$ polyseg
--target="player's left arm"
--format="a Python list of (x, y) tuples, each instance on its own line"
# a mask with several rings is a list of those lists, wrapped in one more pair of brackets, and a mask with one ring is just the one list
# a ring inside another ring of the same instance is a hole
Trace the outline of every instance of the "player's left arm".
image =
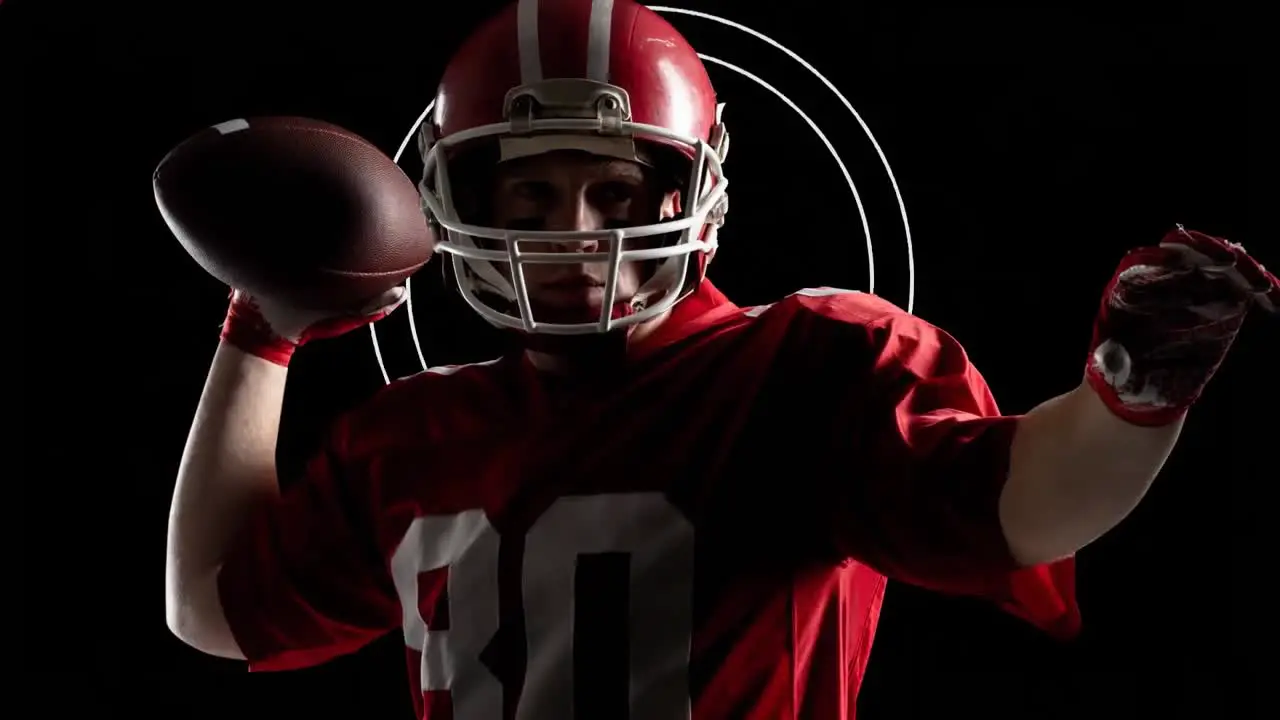
[[(983, 596), (1055, 634), (1071, 636), (1079, 627), (1074, 595), (1074, 553), (1120, 522), (1141, 499), (1175, 443), (1183, 418), (1221, 362), (1251, 304), (1272, 308), (1280, 301), (1276, 280), (1235, 245), (1179, 229), (1158, 246), (1134, 251), (1124, 259), (1105, 293), (1082, 386), (1019, 416), (1001, 413), (987, 384), (958, 342), (944, 331), (873, 296), (854, 294), (799, 299), (825, 346), (795, 373), (807, 396), (819, 397), (831, 411), (813, 448), (821, 476), (804, 485), (809, 525), (841, 557), (856, 559), (895, 579), (944, 592)], [(848, 362), (830, 363), (832, 357), (850, 358), (865, 369), (851, 372)]]
[(1280, 299), (1277, 280), (1240, 247), (1217, 238), (1179, 228), (1168, 234), (1160, 245), (1131, 251), (1122, 261), (1104, 295), (1097, 319), (1082, 385), (1031, 410), (1018, 423), (1012, 439), (1008, 477), (999, 498), (999, 520), (1012, 557), (1025, 566), (1047, 563), (1071, 555), (1119, 524), (1140, 502), (1174, 447), (1186, 415), (1226, 355), (1250, 306), (1259, 305), (1273, 312)]

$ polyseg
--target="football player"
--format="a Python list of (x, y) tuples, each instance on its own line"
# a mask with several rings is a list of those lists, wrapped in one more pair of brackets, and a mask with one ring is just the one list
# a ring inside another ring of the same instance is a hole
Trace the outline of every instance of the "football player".
[(472, 309), (521, 340), (518, 350), (489, 363), (436, 369), (393, 383), (338, 423), (301, 478), (280, 493), (273, 459), (288, 363), (297, 346), (374, 322), (404, 299), (397, 289), (347, 318), (314, 317), (273, 300), (234, 293), (177, 479), (168, 546), (167, 607), (170, 628), (194, 648), (263, 670), (301, 669), (353, 651), (397, 628), (406, 638), (416, 710), (421, 718), (852, 718), (888, 577), (947, 593), (984, 597), (1054, 634), (1069, 637), (1078, 627), (1071, 558), (1133, 510), (1169, 454), (1187, 412), (1225, 354), (1250, 306), (1275, 307), (1278, 282), (1238, 246), (1183, 228), (1123, 259), (1103, 298), (1080, 386), (1020, 416), (1003, 415), (960, 345), (943, 331), (872, 295), (826, 289), (801, 291), (770, 306), (738, 308), (704, 277), (726, 212), (725, 133), (706, 71), (690, 44), (659, 16), (631, 0), (520, 0), (479, 28), (448, 65), (420, 139), (426, 169), (420, 188), (451, 278)]

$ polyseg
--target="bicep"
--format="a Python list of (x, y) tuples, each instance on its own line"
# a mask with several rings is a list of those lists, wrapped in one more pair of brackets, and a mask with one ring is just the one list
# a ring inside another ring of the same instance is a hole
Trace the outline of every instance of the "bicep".
[(357, 490), (363, 480), (342, 457), (341, 450), (332, 443), (308, 462), (304, 475), (277, 498), (257, 510), (241, 530), (217, 577), (217, 597), (235, 643), (254, 669), (288, 669), (314, 665), (358, 649), (390, 629), (398, 620), (398, 605), (393, 584), (377, 547), (368, 495)]
[(1010, 553), (998, 518), (998, 501), (1007, 473), (1009, 444), (1018, 419), (1009, 417), (988, 417), (941, 411), (899, 423), (889, 422), (858, 444), (858, 456), (843, 459), (851, 471), (843, 480), (838, 502), (830, 505), (836, 514), (826, 525), (840, 554), (861, 560), (893, 578), (934, 589), (968, 593), (980, 593), (993, 578), (998, 579), (1018, 568)]
[(892, 577), (931, 588), (974, 593), (989, 578), (1015, 571), (998, 517), (998, 500), (1008, 474), (1009, 450), (1019, 417), (1001, 415), (986, 384), (958, 343), (946, 333), (911, 316), (898, 314), (860, 328), (861, 353), (865, 359), (860, 373), (845, 372), (842, 380), (831, 378), (837, 392), (830, 392), (828, 464), (845, 469), (830, 492), (826, 529), (840, 554), (862, 561)]
[(868, 341), (875, 359), (865, 377), (848, 385), (849, 391), (832, 407), (829, 437), (840, 439), (827, 445), (828, 465), (845, 468), (819, 505), (827, 539), (843, 557), (858, 560), (895, 579), (943, 592), (982, 596), (1053, 634), (1070, 635), (1078, 628), (1079, 618), (1074, 595), (1074, 567), (1071, 558), (1048, 566), (1022, 568), (1012, 556), (999, 517), (999, 501), (1009, 474), (1011, 446), (1022, 417), (1001, 415), (987, 385), (958, 343), (940, 330), (908, 316), (900, 334), (891, 326), (870, 329), (883, 334)]

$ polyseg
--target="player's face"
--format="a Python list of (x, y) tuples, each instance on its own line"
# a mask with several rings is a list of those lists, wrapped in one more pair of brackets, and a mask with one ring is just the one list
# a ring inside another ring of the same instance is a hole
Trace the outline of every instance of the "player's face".
[[(503, 164), (497, 174), (491, 206), (495, 226), (512, 229), (562, 231), (588, 231), (649, 224), (675, 216), (679, 209), (679, 193), (660, 190), (640, 164), (570, 152), (555, 152)], [(608, 269), (606, 263), (573, 263), (570, 254), (609, 251), (608, 240), (580, 242), (525, 243), (521, 248), (530, 252), (551, 252), (566, 253), (566, 264), (525, 264), (524, 275), (532, 302), (565, 315), (598, 316)], [(645, 279), (643, 263), (625, 263), (620, 267), (616, 297), (621, 302), (631, 299)]]

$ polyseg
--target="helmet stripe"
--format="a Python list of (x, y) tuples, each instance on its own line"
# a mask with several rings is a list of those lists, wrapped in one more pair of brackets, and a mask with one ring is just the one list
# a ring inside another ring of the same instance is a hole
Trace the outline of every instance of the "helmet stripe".
[(588, 51), (586, 71), (588, 79), (603, 82), (609, 82), (610, 56), (610, 41), (612, 32), (613, 0), (592, 0), (589, 24)]
[(539, 43), (539, 0), (519, 0), (517, 12), (518, 46), (522, 85), (542, 81), (542, 67)]

